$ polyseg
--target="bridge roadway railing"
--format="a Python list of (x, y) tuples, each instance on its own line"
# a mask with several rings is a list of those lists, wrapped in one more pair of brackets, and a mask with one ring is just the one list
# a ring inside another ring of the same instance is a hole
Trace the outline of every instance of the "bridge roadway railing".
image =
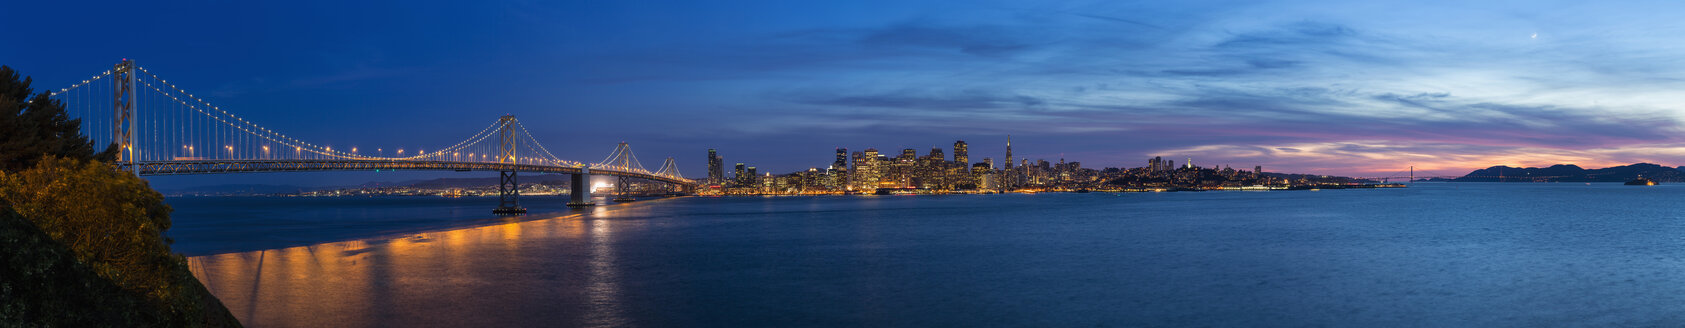
[[(576, 174), (581, 173), (580, 167), (536, 164), (518, 164), (487, 162), (425, 161), (373, 160), (176, 160), (172, 161), (148, 161), (136, 162), (139, 174), (144, 176), (231, 173), (338, 171), (409, 170), (470, 171), (510, 171), (540, 173)], [(632, 177), (683, 185), (695, 184), (689, 180), (649, 174), (608, 169), (592, 169), (589, 174)], [(127, 171), (128, 163), (120, 164)]]

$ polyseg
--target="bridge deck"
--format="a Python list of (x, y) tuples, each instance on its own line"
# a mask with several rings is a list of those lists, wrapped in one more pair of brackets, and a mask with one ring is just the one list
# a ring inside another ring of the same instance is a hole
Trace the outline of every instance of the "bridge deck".
[[(145, 176), (232, 173), (288, 172), (341, 171), (410, 170), (457, 171), (510, 171), (540, 173), (576, 174), (582, 171), (580, 167), (531, 164), (517, 164), (486, 162), (420, 161), (370, 160), (179, 160), (167, 161), (136, 162), (139, 174)], [(684, 185), (695, 185), (689, 180), (658, 175), (610, 169), (591, 169), (588, 174), (631, 177)], [(129, 169), (128, 164), (123, 164), (124, 169)]]

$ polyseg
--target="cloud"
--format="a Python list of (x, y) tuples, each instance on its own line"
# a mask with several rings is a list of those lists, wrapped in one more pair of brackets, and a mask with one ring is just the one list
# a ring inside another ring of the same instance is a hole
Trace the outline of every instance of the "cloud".
[(1040, 98), (1018, 94), (973, 89), (950, 92), (935, 92), (916, 90), (902, 90), (884, 93), (834, 96), (824, 93), (801, 95), (793, 95), (791, 101), (808, 104), (847, 107), (864, 107), (885, 108), (922, 111), (984, 111), (1000, 109), (1021, 110), (1044, 106), (1046, 101)]
[(903, 47), (936, 49), (989, 57), (1009, 55), (1032, 48), (1034, 45), (1018, 38), (1013, 30), (996, 26), (982, 25), (963, 27), (950, 27), (922, 24), (906, 23), (878, 29), (854, 31), (859, 34), (858, 42), (868, 47)]
[(1350, 141), (1300, 143), (1273, 145), (1207, 145), (1163, 150), (1152, 154), (1156, 156), (1191, 157), (1207, 163), (1235, 162), (1256, 163), (1286, 171), (1313, 172), (1337, 172), (1341, 174), (1368, 175), (1396, 173), (1414, 165), (1419, 176), (1457, 176), (1474, 169), (1497, 165), (1521, 167), (1540, 167), (1558, 164), (1572, 164), (1593, 168), (1623, 165), (1641, 162), (1664, 163), (1685, 163), (1685, 143), (1625, 145), (1617, 147), (1576, 149), (1537, 147), (1502, 147), (1449, 143), (1378, 140), (1352, 140)]
[(1105, 4), (1016, 9), (1003, 17), (966, 9), (906, 19), (792, 27), (696, 43), (602, 52), (597, 58), (614, 64), (588, 69), (576, 80), (630, 84), (626, 89), (696, 88), (724, 94), (731, 104), (674, 102), (686, 108), (718, 107), (707, 115), (730, 129), (771, 138), (800, 138), (802, 134), (849, 135), (851, 130), (893, 134), (911, 131), (961, 131), (1041, 136), (1075, 144), (1098, 138), (1119, 141), (1102, 145), (1130, 164), (1132, 154), (1187, 152), (1202, 156), (1271, 160), (1277, 167), (1299, 160), (1317, 163), (1304, 169), (1351, 170), (1381, 169), (1369, 163), (1438, 155), (1437, 165), (1486, 166), (1480, 161), (1593, 163), (1639, 157), (1634, 144), (1656, 152), (1681, 142), (1684, 96), (1675, 92), (1685, 81), (1669, 77), (1685, 70), (1684, 47), (1648, 47), (1618, 33), (1556, 32), (1536, 40), (1527, 37), (1536, 28), (1509, 26), (1515, 17), (1483, 23), (1494, 11), (1477, 5), (1459, 8), (1457, 23), (1481, 28), (1435, 26), (1441, 12), (1404, 6), (1348, 4), (1164, 5)]

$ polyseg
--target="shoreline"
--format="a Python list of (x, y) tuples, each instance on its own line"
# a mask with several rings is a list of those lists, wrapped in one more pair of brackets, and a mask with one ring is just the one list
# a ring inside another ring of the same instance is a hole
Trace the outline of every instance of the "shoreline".
[[(275, 247), (224, 250), (201, 253), (175, 252), (175, 254), (188, 258), (215, 256), (219, 255), (288, 249), (351, 242), (372, 242), (396, 240), (420, 234), (433, 233), (482, 228), (492, 226), (558, 219), (562, 219), (583, 217), (589, 214), (599, 214), (609, 208), (662, 200), (664, 199), (649, 199), (635, 202), (598, 205), (587, 208), (571, 208), (561, 211), (549, 211), (496, 217), (488, 211), (485, 218), (456, 221), (445, 225), (441, 225), (394, 229), (366, 235), (347, 238), (335, 238), (324, 240), (312, 240)], [(266, 197), (264, 196), (190, 196), (207, 198), (228, 197)], [(383, 197), (399, 197), (397, 196), (379, 196)], [(357, 197), (355, 196), (338, 196), (342, 197)]]

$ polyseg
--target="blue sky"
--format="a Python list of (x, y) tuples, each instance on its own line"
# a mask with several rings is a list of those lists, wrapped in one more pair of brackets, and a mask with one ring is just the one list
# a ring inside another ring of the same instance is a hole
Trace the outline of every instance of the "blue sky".
[[(653, 167), (665, 156), (676, 156), (689, 176), (703, 174), (705, 149), (718, 147), (728, 163), (745, 162), (776, 173), (827, 166), (834, 147), (927, 150), (963, 139), (971, 143), (973, 160), (1001, 156), (1005, 136), (1011, 133), (1018, 158), (1083, 161), (1086, 166), (1142, 166), (1147, 157), (1194, 158), (1196, 164), (1262, 165), (1272, 171), (1360, 175), (1387, 174), (1415, 165), (1421, 171), (1457, 175), (1484, 166), (1571, 163), (1595, 167), (1644, 161), (1670, 165), (1685, 164), (1685, 138), (1679, 138), (1685, 80), (1685, 4), (1674, 2), (1404, 2), (854, 1), (821, 3), (792, 1), (421, 2), (235, 2), (97, 3), (59, 1), (7, 4), (0, 30), (19, 31), (0, 51), (0, 61), (36, 78), (38, 88), (59, 88), (127, 58), (216, 104), (301, 139), (376, 147), (436, 147), (453, 143), (506, 113), (517, 115), (559, 157), (595, 161), (626, 140)], [(169, 184), (365, 181), (395, 177), (347, 174), (211, 176), (159, 182)]]

